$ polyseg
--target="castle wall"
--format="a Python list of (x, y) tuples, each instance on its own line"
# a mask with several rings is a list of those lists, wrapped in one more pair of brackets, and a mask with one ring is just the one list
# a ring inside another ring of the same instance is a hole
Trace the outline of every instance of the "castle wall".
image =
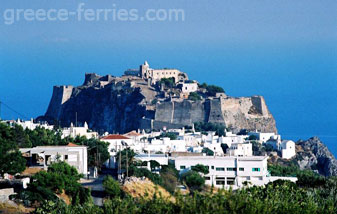
[(46, 115), (47, 116), (55, 118), (59, 118), (60, 113), (61, 115), (62, 105), (69, 100), (72, 94), (73, 90), (73, 86), (54, 86), (53, 88), (53, 92), (52, 97), (47, 110)]

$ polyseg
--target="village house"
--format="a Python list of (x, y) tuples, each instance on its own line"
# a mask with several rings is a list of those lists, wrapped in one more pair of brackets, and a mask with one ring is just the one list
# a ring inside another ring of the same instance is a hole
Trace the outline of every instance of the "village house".
[(97, 139), (99, 135), (98, 134), (97, 132), (93, 132), (89, 130), (88, 126), (89, 125), (85, 122), (83, 127), (77, 127), (72, 124), (74, 123), (71, 123), (70, 127), (62, 129), (62, 136), (60, 137), (64, 138), (67, 137), (76, 138), (77, 136), (81, 137), (83, 136), (87, 138), (88, 139), (93, 138)]
[(191, 169), (191, 167), (196, 165), (201, 164), (205, 166), (209, 169), (209, 173), (204, 176), (207, 185), (214, 186), (218, 188), (227, 188), (237, 189), (242, 187), (245, 185), (252, 185), (261, 186), (266, 184), (269, 182), (279, 179), (289, 180), (295, 182), (298, 178), (286, 177), (270, 177), (267, 167), (267, 156), (236, 157), (231, 157), (227, 156), (223, 157), (211, 156), (181, 156), (179, 157), (171, 158), (171, 161), (175, 164), (175, 168), (182, 173), (186, 172)]
[(87, 153), (87, 147), (85, 146), (78, 145), (71, 143), (67, 144), (69, 145), (63, 146), (39, 146), (31, 148), (21, 148), (20, 151), (27, 161), (28, 166), (34, 168), (42, 168), (47, 170), (49, 166), (53, 163), (60, 161), (66, 161), (69, 165), (73, 166), (77, 169), (78, 173), (86, 175), (88, 171), (87, 158), (88, 158)]

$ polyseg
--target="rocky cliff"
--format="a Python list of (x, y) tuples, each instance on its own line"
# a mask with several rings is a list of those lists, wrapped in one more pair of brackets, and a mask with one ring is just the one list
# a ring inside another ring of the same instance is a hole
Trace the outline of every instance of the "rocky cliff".
[(270, 155), (269, 163), (274, 164), (279, 164), (285, 166), (293, 166), (293, 165), (297, 166), (302, 170), (312, 170), (316, 171), (320, 174), (326, 176), (337, 176), (337, 161), (333, 154), (329, 150), (325, 144), (317, 137), (313, 137), (307, 140), (300, 140), (296, 142), (296, 156), (289, 160), (282, 159), (278, 156), (271, 155), (270, 153), (263, 153), (262, 155)]
[(159, 129), (165, 126), (174, 128), (186, 125), (190, 125), (195, 122), (203, 122), (222, 123), (236, 132), (242, 129), (253, 130), (258, 130), (264, 132), (277, 132), (275, 121), (268, 109), (263, 97), (259, 96), (234, 98), (225, 96), (217, 97), (204, 97), (198, 101), (193, 101), (179, 97), (167, 96), (167, 93), (143, 79), (136, 76), (130, 76), (114, 77), (109, 75), (105, 76), (100, 76), (96, 74), (86, 74), (84, 84), (78, 87), (68, 86), (54, 86), (53, 94), (49, 106), (45, 115), (38, 119), (50, 122), (56, 121), (67, 127), (72, 121), (75, 125), (76, 117), (79, 124), (87, 122), (90, 128), (101, 132), (105, 131), (121, 133), (140, 128), (148, 129), (152, 128)]
[(296, 143), (297, 154), (295, 159), (301, 169), (307, 169), (318, 170), (319, 173), (325, 176), (337, 176), (337, 161), (334, 156), (329, 150), (326, 145), (322, 143), (318, 137), (314, 137), (304, 141), (301, 140)]

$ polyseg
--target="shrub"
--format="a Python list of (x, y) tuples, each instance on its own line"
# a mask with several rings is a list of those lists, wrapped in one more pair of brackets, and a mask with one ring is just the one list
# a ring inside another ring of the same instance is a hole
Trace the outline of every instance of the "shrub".
[(104, 187), (106, 193), (111, 197), (119, 197), (121, 195), (121, 191), (120, 184), (114, 179), (110, 176), (106, 176), (104, 179), (103, 183), (103, 187)]
[(182, 180), (185, 181), (186, 184), (192, 192), (198, 190), (198, 191), (202, 190), (202, 189), (205, 184), (205, 180), (198, 172), (192, 171), (188, 171), (182, 175)]

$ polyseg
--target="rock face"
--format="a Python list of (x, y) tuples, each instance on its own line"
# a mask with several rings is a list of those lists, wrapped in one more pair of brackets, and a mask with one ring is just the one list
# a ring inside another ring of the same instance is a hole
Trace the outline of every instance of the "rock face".
[(307, 169), (318, 170), (319, 173), (325, 176), (337, 176), (337, 161), (334, 156), (329, 150), (326, 145), (321, 142), (319, 138), (313, 137), (308, 140), (304, 141), (299, 141), (296, 143), (297, 147), (297, 151), (296, 160), (298, 164), (301, 169)]
[(86, 121), (91, 129), (101, 132), (105, 131), (122, 133), (137, 129), (160, 129), (165, 126), (168, 128), (177, 128), (197, 122), (204, 122), (221, 123), (235, 131), (243, 129), (277, 133), (275, 121), (268, 109), (263, 97), (259, 96), (234, 98), (232, 97), (206, 97), (200, 101), (192, 101), (181, 98), (170, 98), (163, 96), (164, 92), (159, 90), (142, 78), (135, 76), (130, 76), (114, 77), (109, 75), (105, 76), (100, 76), (96, 74), (86, 74), (84, 84), (78, 87), (68, 86), (54, 86), (53, 94), (46, 114), (38, 119), (50, 122), (56, 121), (67, 127), (71, 122), (75, 124), (77, 118), (78, 124), (82, 124)]

